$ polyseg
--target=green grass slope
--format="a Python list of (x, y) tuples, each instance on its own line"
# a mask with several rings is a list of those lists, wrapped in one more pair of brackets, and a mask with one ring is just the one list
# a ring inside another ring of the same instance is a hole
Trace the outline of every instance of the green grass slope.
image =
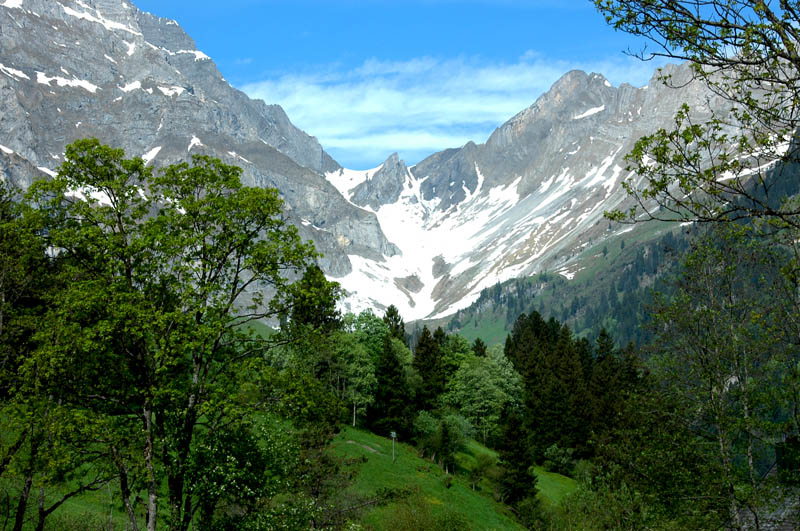
[[(477, 454), (486, 453), (496, 456), (496, 453), (474, 441), (470, 442), (466, 450), (456, 455), (457, 465), (462, 474), (450, 475), (451, 482), (448, 487), (445, 473), (434, 463), (419, 457), (416, 449), (411, 445), (397, 442), (395, 446), (396, 461), (392, 462), (392, 440), (361, 430), (346, 428), (336, 437), (333, 450), (340, 456), (357, 459), (366, 458), (366, 462), (360, 467), (352, 489), (357, 494), (370, 495), (382, 488), (417, 488), (420, 496), (434, 518), (443, 518), (448, 514), (460, 516), (475, 530), (514, 530), (523, 528), (515, 522), (508, 508), (494, 500), (490, 484), (485, 480), (479, 484), (477, 490), (473, 490), (464, 473), (470, 470)], [(575, 489), (575, 482), (568, 477), (537, 470), (541, 495), (545, 503), (556, 504), (568, 493)], [(365, 514), (362, 522), (367, 529), (396, 529), (398, 503), (374, 509)]]

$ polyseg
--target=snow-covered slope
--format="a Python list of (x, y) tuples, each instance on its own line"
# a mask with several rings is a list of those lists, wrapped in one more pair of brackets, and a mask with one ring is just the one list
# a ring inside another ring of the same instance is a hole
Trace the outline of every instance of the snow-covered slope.
[[(570, 71), (533, 105), (496, 130), (486, 143), (437, 153), (408, 170), (394, 155), (383, 166), (367, 172), (344, 170), (325, 174), (348, 200), (377, 215), (384, 235), (401, 250), (398, 255), (377, 260), (349, 255), (355, 269), (348, 275), (337, 279), (350, 294), (346, 304), (351, 310), (395, 304), (408, 320), (444, 316), (473, 303), (483, 289), (506, 280), (550, 269), (570, 278), (584, 266), (575, 258), (579, 251), (629, 229), (604, 220), (604, 212), (624, 205), (628, 199), (620, 184), (624, 178), (637, 178), (626, 170), (625, 156), (640, 136), (668, 125), (679, 105), (687, 101), (697, 116), (707, 115), (709, 107), (723, 104), (693, 82), (678, 91), (664, 86), (654, 79), (648, 87), (636, 88), (626, 84), (615, 89), (602, 75)], [(688, 68), (669, 66), (673, 81), (690, 76)], [(401, 190), (397, 193), (383, 193), (387, 190)]]

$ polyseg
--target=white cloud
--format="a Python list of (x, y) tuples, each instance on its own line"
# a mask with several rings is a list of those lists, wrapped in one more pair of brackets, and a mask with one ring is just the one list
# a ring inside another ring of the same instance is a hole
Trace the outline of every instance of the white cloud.
[(549, 59), (529, 51), (513, 64), (492, 64), (475, 58), (441, 59), (423, 57), (405, 61), (382, 61), (372, 58), (356, 68), (345, 69), (338, 65), (329, 65), (314, 72), (286, 75), (245, 85), (241, 88), (250, 96), (281, 105), (295, 124), (310, 134), (318, 137), (324, 148), (345, 166), (357, 168), (375, 167), (395, 150), (411, 165), (427, 155), (446, 148), (458, 147), (469, 141), (484, 142), (495, 128), (531, 104), (568, 70), (577, 69), (601, 73), (615, 85), (626, 82), (636, 85), (646, 85), (657, 65), (637, 61), (626, 57), (595, 63), (571, 63)]

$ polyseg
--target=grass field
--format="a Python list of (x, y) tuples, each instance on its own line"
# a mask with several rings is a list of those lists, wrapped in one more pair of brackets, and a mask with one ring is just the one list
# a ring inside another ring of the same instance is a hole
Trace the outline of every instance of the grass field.
[[(347, 428), (338, 435), (334, 447), (338, 455), (353, 458), (366, 458), (366, 463), (362, 465), (352, 489), (358, 494), (370, 495), (382, 488), (418, 487), (421, 496), (434, 516), (440, 516), (449, 512), (462, 515), (474, 530), (510, 530), (523, 529), (514, 520), (507, 507), (495, 501), (489, 483), (485, 480), (479, 484), (477, 490), (472, 490), (470, 483), (462, 474), (451, 475), (449, 487), (444, 471), (434, 463), (419, 457), (417, 451), (413, 446), (403, 443), (395, 443), (396, 460), (392, 463), (392, 445), (391, 440), (360, 430)], [(556, 504), (576, 486), (574, 480), (560, 475), (537, 470), (541, 498), (548, 504)], [(363, 516), (363, 524), (371, 530), (393, 529), (392, 521), (398, 508), (390, 506), (374, 509)], [(496, 457), (496, 453), (474, 441), (470, 441), (465, 451), (456, 456), (457, 466), (461, 472), (469, 471), (478, 453), (486, 453)]]

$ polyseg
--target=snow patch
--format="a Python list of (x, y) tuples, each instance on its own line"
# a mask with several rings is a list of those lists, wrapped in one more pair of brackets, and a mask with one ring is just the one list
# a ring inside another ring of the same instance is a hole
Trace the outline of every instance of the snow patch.
[(186, 90), (182, 87), (178, 86), (167, 86), (169, 87), (157, 86), (158, 90), (162, 92), (166, 96), (170, 96), (168, 97), (180, 95)]
[(191, 54), (195, 56), (195, 61), (206, 60), (210, 60), (210, 57), (204, 53), (198, 50), (179, 50), (174, 53), (181, 54)]
[(9, 155), (14, 153), (14, 151), (7, 147), (3, 145), (0, 145), (0, 151)]
[(37, 71), (37, 83), (38, 83), (50, 86), (51, 81), (55, 81), (60, 88), (66, 86), (76, 88), (82, 88), (85, 90), (94, 94), (99, 88), (99, 87), (86, 80), (73, 79), (71, 80), (59, 77), (49, 77), (42, 72)]
[(193, 136), (188, 147), (187, 152), (189, 152), (196, 146), (204, 146), (198, 137), (197, 137), (193, 135)]
[(231, 157), (242, 160), (243, 161), (249, 164), (253, 164), (252, 162), (238, 154), (234, 151), (229, 151), (228, 153)]
[(131, 42), (123, 41), (124, 44), (128, 47), (127, 54), (130, 58), (135, 52), (136, 48), (136, 44), (135, 42)]
[(23, 0), (5, 0), (5, 1), (2, 5), (3, 7), (15, 9), (21, 9), (23, 4)]
[(366, 181), (383, 167), (383, 163), (375, 168), (367, 170), (352, 170), (343, 168), (337, 171), (329, 172), (325, 173), (326, 180), (332, 184), (349, 202), (352, 197), (351, 191), (360, 184)]
[(111, 62), (115, 64), (117, 64), (117, 61), (108, 55), (106, 54), (104, 54), (104, 58), (105, 58)]
[(28, 76), (23, 72), (19, 70), (9, 67), (7, 67), (0, 62), (0, 72), (8, 76), (13, 78), (24, 79), (30, 80), (29, 76)]
[(150, 163), (158, 154), (162, 148), (163, 147), (159, 146), (152, 149), (146, 153), (141, 157), (144, 161), (146, 165)]
[[(77, 189), (68, 191), (65, 195), (77, 198), (83, 201), (87, 201), (91, 199), (101, 205), (110, 206), (111, 202), (108, 194), (100, 190), (90, 187), (84, 187)], [(38, 169), (44, 170), (42, 167)]]
[(124, 92), (130, 92), (137, 89), (141, 89), (141, 83), (139, 80), (129, 83), (123, 87), (118, 87)]
[(579, 115), (573, 117), (572, 120), (577, 120), (585, 118), (601, 112), (605, 110), (605, 105), (601, 105), (603, 106), (591, 108)]
[(44, 173), (52, 177), (56, 177), (57, 173), (54, 171), (48, 168), (41, 166), (40, 166), (36, 168), (38, 169)]
[[(84, 12), (80, 12), (63, 5), (61, 5), (65, 13), (76, 18), (103, 25), (108, 30), (119, 30), (127, 32), (131, 34), (140, 36), (143, 35), (128, 26), (105, 18), (96, 10), (98, 17)], [(89, 8), (84, 4), (80, 3), (85, 8)]]

